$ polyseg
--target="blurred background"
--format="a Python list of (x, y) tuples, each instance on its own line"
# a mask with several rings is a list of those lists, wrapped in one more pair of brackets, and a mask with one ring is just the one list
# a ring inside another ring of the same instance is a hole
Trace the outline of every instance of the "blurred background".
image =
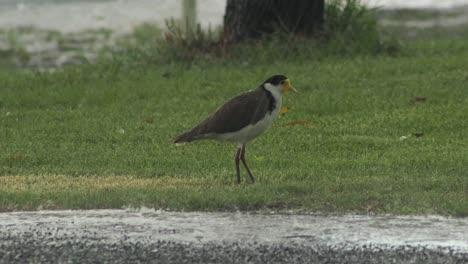
[[(130, 38), (136, 28), (144, 24), (164, 28), (166, 18), (180, 19), (184, 11), (184, 0), (166, 0), (0, 0), (0, 65), (6, 67), (54, 67), (95, 61), (103, 47), (114, 47), (119, 40)], [(365, 0), (361, 2), (372, 8), (377, 8), (377, 15), (380, 26), (395, 33), (402, 39), (423, 38), (460, 38), (468, 35), (468, 0)], [(184, 12), (196, 12), (196, 21), (204, 28), (215, 28), (222, 25), (226, 4), (226, 0), (196, 0), (190, 10)]]

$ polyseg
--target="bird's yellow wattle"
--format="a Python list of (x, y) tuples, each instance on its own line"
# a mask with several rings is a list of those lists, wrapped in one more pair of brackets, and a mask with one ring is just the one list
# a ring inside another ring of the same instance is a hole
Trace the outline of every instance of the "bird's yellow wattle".
[(279, 114), (281, 115), (285, 114), (289, 112), (289, 110), (287, 106), (282, 106), (280, 109)]
[(283, 84), (284, 89), (283, 93), (286, 94), (290, 91), (295, 92), (293, 93), (299, 94), (299, 93), (291, 84), (289, 79), (286, 79), (284, 82), (284, 86)]

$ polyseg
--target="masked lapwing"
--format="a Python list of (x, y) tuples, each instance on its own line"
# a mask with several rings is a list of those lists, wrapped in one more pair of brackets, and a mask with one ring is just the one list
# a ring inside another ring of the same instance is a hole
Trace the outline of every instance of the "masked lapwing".
[(274, 120), (278, 117), (282, 103), (282, 96), (290, 91), (299, 94), (297, 90), (292, 87), (289, 79), (283, 75), (276, 75), (271, 77), (255, 89), (239, 95), (229, 100), (222, 106), (202, 122), (189, 131), (179, 136), (175, 139), (175, 143), (181, 143), (204, 139), (213, 139), (237, 143), (238, 147), (235, 159), (237, 178), (237, 183), (241, 182), (239, 165), (241, 160), (253, 184), (255, 180), (245, 160), (245, 148), (246, 144), (258, 136), (271, 126)]

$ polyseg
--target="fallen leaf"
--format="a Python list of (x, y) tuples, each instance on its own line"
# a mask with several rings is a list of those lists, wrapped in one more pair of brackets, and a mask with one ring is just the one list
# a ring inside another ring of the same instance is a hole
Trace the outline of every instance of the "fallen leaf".
[(28, 155), (16, 154), (12, 154), (10, 155), (6, 155), (6, 158), (12, 160), (23, 160), (29, 158), (29, 156)]
[(425, 103), (427, 100), (427, 98), (425, 97), (416, 97), (415, 100), (416, 103)]
[(155, 121), (153, 117), (148, 117), (148, 119), (147, 117), (145, 121), (148, 123), (154, 123), (154, 121)]
[(308, 126), (313, 125), (313, 123), (309, 121), (303, 120), (296, 120), (298, 121), (294, 121), (286, 123), (283, 125), (282, 125), (283, 127), (294, 126)]

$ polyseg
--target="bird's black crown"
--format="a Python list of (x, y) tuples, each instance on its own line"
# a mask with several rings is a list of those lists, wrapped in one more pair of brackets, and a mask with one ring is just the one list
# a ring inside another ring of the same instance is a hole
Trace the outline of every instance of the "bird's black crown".
[(282, 75), (275, 75), (271, 77), (264, 82), (264, 84), (269, 83), (276, 86), (277, 85), (282, 81), (288, 79), (286, 76)]

